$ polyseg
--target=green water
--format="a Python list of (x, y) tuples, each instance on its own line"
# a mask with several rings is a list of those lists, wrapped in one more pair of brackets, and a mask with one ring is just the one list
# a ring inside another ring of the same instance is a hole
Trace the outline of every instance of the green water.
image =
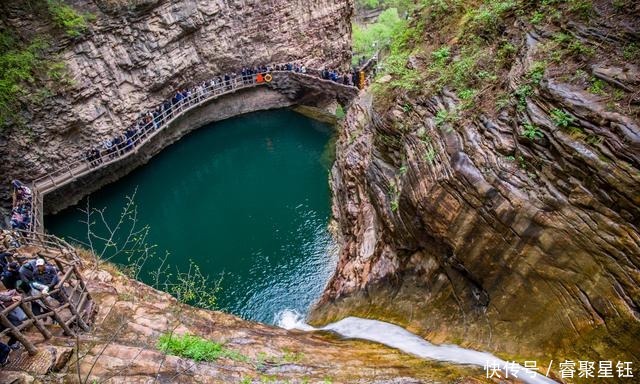
[[(275, 315), (282, 310), (291, 309), (304, 313), (318, 297), (335, 266), (336, 258), (335, 246), (327, 230), (330, 207), (328, 179), (331, 127), (287, 110), (277, 110), (250, 114), (202, 127), (163, 151), (148, 163), (120, 180), (89, 196), (89, 206), (100, 209), (106, 207), (105, 216), (112, 225), (116, 223), (127, 196), (135, 195), (139, 227), (149, 225), (148, 243), (157, 245), (156, 253), (160, 256), (169, 251), (167, 262), (172, 269), (187, 270), (192, 259), (212, 281), (224, 274), (218, 296), (219, 308), (252, 320), (273, 323)], [(87, 226), (81, 222), (85, 216), (80, 210), (86, 207), (87, 200), (45, 220), (47, 231), (68, 238), (87, 243)], [(149, 283), (154, 282), (149, 273), (161, 265), (156, 258), (146, 262), (138, 278)], [(113, 262), (127, 264), (127, 254), (115, 255)], [(106, 232), (95, 216), (97, 221), (95, 229), (103, 236)], [(121, 242), (128, 231), (125, 224), (119, 237)]]

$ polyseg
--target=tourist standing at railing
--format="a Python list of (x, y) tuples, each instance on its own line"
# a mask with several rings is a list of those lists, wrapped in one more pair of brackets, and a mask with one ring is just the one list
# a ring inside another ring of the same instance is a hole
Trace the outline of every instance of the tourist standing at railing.
[(243, 83), (244, 84), (248, 84), (250, 80), (249, 80), (251, 75), (250, 73), (250, 69), (243, 67), (241, 70), (241, 75)]
[(16, 248), (20, 247), (20, 244), (11, 231), (7, 230), (1, 230), (0, 241), (0, 246), (2, 246), (6, 249)]
[(0, 270), (4, 270), (5, 269), (9, 262), (8, 256), (9, 257), (13, 256), (12, 255), (12, 253), (4, 251), (0, 251)]
[[(4, 310), (13, 304), (20, 301), (22, 297), (14, 290), (8, 290), (0, 293), (0, 310)], [(7, 314), (5, 315), (7, 319), (12, 325), (17, 327), (21, 325), (23, 321), (27, 319), (26, 315), (20, 307), (16, 307)], [(20, 345), (14, 335), (10, 333), (9, 335), (8, 346), (12, 349), (18, 349)], [(4, 331), (7, 327), (1, 324), (0, 325), (0, 331)]]
[(20, 201), (31, 201), (32, 197), (32, 193), (31, 189), (18, 180), (12, 180), (12, 186), (14, 187), (13, 194), (13, 205)]
[[(49, 295), (49, 292), (54, 289), (59, 282), (58, 271), (56, 267), (45, 263), (44, 259), (38, 258), (39, 259), (27, 261), (19, 270), (21, 280), (31, 288), (30, 295), (35, 296), (41, 293), (45, 295)], [(65, 302), (64, 297), (58, 291), (50, 296), (61, 303)]]
[(105, 139), (102, 144), (103, 149), (105, 153), (105, 155), (109, 154), (111, 151), (112, 144), (110, 139)]
[(54, 286), (59, 281), (55, 267), (46, 264), (43, 258), (39, 258), (34, 260), (30, 260), (23, 264), (19, 270), (21, 280), (31, 288), (43, 293), (48, 293), (49, 289), (50, 289), (49, 284), (53, 283)]
[[(35, 261), (36, 269), (33, 274), (33, 279), (30, 283), (30, 286), (34, 289), (46, 295), (52, 290), (54, 290), (56, 286), (60, 281), (57, 268), (52, 265), (45, 263), (44, 259), (40, 258)], [(64, 302), (63, 296), (58, 292), (50, 295), (59, 302)]]
[[(0, 306), (4, 309), (15, 303), (20, 301), (22, 297), (15, 289), (11, 289), (0, 292)], [(20, 307), (16, 307), (7, 314), (7, 318), (15, 325), (18, 325), (28, 318), (25, 313)]]
[(12, 194), (12, 201), (13, 205), (10, 223), (11, 228), (14, 229), (29, 230), (32, 220), (31, 216), (32, 196), (32, 190), (18, 180), (13, 180), (12, 185), (13, 189)]
[(126, 150), (128, 151), (132, 149), (133, 147), (133, 141), (137, 134), (140, 132), (133, 127), (131, 127), (125, 131), (126, 143)]
[(163, 113), (165, 114), (163, 118), (163, 120), (169, 119), (171, 116), (172, 104), (171, 100), (166, 100), (163, 104)]
[[(254, 83), (266, 83), (264, 75), (272, 70), (281, 71), (290, 71), (298, 73), (307, 74), (308, 70), (302, 63), (294, 62), (295, 63), (278, 64), (274, 66), (260, 65), (248, 67), (244, 66), (239, 73), (231, 72), (204, 81), (189, 88), (180, 89), (170, 98), (158, 105), (155, 109), (141, 113), (134, 123), (126, 130), (114, 137), (103, 141), (102, 146), (104, 153), (97, 149), (88, 151), (78, 159), (83, 160), (91, 166), (95, 167), (102, 163), (103, 156), (108, 156), (112, 159), (122, 155), (141, 143), (150, 132), (158, 129), (179, 113), (195, 104), (203, 101), (211, 94), (217, 94), (237, 88), (242, 85), (250, 85)], [(324, 79), (333, 81), (340, 84), (350, 86), (357, 84), (357, 73), (350, 74), (348, 73), (340, 74), (335, 70), (325, 69), (319, 71), (315, 71), (314, 74)], [(26, 224), (19, 220), (15, 221), (19, 227), (29, 226), (28, 218)], [(20, 211), (15, 215), (17, 220), (22, 218)]]

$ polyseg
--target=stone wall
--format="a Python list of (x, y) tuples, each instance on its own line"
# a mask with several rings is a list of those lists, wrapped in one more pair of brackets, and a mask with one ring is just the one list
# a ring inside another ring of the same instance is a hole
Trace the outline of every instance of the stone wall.
[(320, 0), (312, 3), (300, 1), (271, 1), (241, 0), (237, 1), (157, 0), (134, 1), (114, 0), (76, 1), (71, 4), (81, 12), (90, 12), (97, 17), (86, 34), (76, 39), (64, 38), (22, 1), (10, 0), (0, 5), (2, 22), (26, 36), (33, 36), (36, 32), (54, 34), (58, 45), (53, 48), (66, 64), (73, 84), (46, 100), (41, 107), (27, 106), (22, 113), (28, 123), (28, 131), (18, 130), (0, 139), (0, 149), (3, 160), (0, 166), (0, 196), (6, 204), (9, 179), (14, 178), (28, 180), (62, 164), (70, 157), (125, 128), (135, 120), (139, 113), (156, 105), (178, 89), (227, 71), (238, 70), (244, 65), (275, 63), (298, 60), (309, 67), (344, 67), (350, 60), (350, 23), (353, 1)]

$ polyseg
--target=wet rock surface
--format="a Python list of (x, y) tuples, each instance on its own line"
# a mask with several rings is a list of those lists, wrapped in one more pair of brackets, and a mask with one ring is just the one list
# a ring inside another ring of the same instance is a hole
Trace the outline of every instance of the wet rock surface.
[[(330, 177), (334, 194), (333, 211), (342, 252), (337, 269), (311, 319), (319, 325), (350, 315), (392, 321), (435, 342), (452, 342), (493, 351), (504, 356), (533, 356), (546, 359), (636, 360), (640, 357), (640, 344), (633, 335), (640, 333), (640, 125), (633, 109), (611, 110), (605, 98), (586, 91), (549, 70), (545, 73), (536, 91), (527, 97), (523, 106), (494, 113), (482, 109), (471, 117), (452, 122), (437, 118), (440, 111), (454, 113), (461, 100), (445, 87), (441, 92), (401, 98), (389, 106), (374, 106), (366, 97), (350, 109), (337, 143), (337, 158)], [(540, 45), (551, 37), (532, 32), (521, 33), (522, 48), (508, 78), (509, 86), (514, 91), (530, 71)], [(638, 92), (636, 64), (617, 66), (602, 61), (592, 67), (595, 76)], [(574, 129), (558, 127), (554, 110), (565, 112)], [(523, 122), (532, 122), (541, 132), (532, 139), (523, 135)]]
[[(97, 268), (86, 258), (84, 274), (94, 299), (99, 307), (92, 332), (79, 336), (77, 349), (64, 366), (46, 375), (22, 374), (24, 383), (34, 379), (68, 383), (98, 381), (108, 383), (149, 383), (154, 382), (187, 383), (258, 383), (266, 381), (277, 383), (322, 383), (328, 381), (335, 383), (472, 383), (491, 382), (483, 379), (484, 373), (480, 368), (459, 367), (421, 360), (372, 343), (356, 341), (340, 340), (329, 334), (291, 331), (248, 321), (224, 313), (198, 309), (179, 303), (171, 296), (124, 276), (106, 263)], [(244, 359), (221, 358), (214, 362), (197, 362), (190, 359), (165, 354), (157, 349), (158, 336), (169, 332), (179, 335), (188, 333), (221, 343), (228, 349), (242, 355)], [(53, 342), (67, 345), (69, 340), (57, 337)], [(5, 377), (16, 377), (16, 373), (12, 371)]]

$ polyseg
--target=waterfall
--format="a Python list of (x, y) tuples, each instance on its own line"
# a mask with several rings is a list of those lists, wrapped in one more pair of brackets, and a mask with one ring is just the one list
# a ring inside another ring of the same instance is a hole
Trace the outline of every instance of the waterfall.
[[(422, 358), (454, 363), (480, 366), (499, 367), (502, 371), (508, 363), (509, 376), (515, 378), (514, 373), (518, 374), (517, 378), (529, 384), (551, 384), (557, 382), (541, 374), (529, 371), (519, 365), (506, 362), (488, 353), (467, 349), (454, 345), (434, 345), (399, 326), (381, 321), (354, 317), (348, 317), (320, 328), (313, 327), (305, 323), (302, 315), (294, 311), (286, 310), (276, 315), (275, 323), (282, 328), (309, 331), (323, 330), (333, 332), (346, 338), (361, 339), (376, 342)], [(503, 378), (506, 373), (502, 372)]]

